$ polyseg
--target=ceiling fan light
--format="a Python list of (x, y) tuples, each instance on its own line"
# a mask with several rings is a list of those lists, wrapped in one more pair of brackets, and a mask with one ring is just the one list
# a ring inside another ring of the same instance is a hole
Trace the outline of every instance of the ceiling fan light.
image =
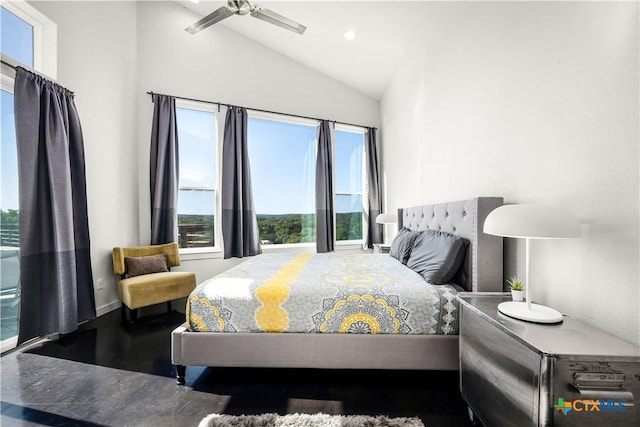
[(347, 40), (351, 41), (355, 39), (355, 32), (351, 30), (349, 30), (344, 33), (344, 38)]

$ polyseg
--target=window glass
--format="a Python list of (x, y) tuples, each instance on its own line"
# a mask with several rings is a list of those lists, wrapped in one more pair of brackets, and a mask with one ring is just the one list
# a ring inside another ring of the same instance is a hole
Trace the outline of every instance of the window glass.
[(179, 146), (179, 188), (177, 213), (178, 217), (178, 239), (180, 248), (199, 247), (215, 247), (216, 179), (216, 129), (214, 112), (178, 107), (176, 112)]
[(314, 242), (316, 233), (315, 198), (316, 126), (250, 117), (248, 125), (248, 147), (252, 179), (253, 196), (256, 209), (260, 237), (262, 244), (289, 244)]
[(13, 94), (2, 89), (0, 93), (1, 121), (1, 131), (0, 174), (1, 178), (0, 217), (0, 299), (2, 320), (0, 342), (17, 335), (17, 319), (19, 303), (19, 231), (18, 178), (17, 156), (13, 100)]
[(3, 7), (0, 8), (1, 37), (0, 48), (2, 53), (30, 67), (34, 68), (33, 37), (33, 26), (18, 17), (14, 14)]
[[(14, 347), (17, 342), (17, 320), (20, 296), (19, 265), (19, 228), (18, 163), (15, 130), (14, 103), (13, 89), (15, 72), (9, 67), (2, 67), (0, 101), (0, 131), (1, 135), (0, 162), (0, 281), (1, 288), (0, 299), (1, 328), (0, 351), (4, 352)], [(13, 65), (24, 65), (55, 79), (57, 58), (57, 25), (25, 1), (8, 1), (0, 5), (0, 51), (3, 60)]]
[(335, 188), (336, 198), (335, 202), (336, 210), (336, 241), (342, 241), (363, 240), (363, 163), (364, 133), (335, 130)]

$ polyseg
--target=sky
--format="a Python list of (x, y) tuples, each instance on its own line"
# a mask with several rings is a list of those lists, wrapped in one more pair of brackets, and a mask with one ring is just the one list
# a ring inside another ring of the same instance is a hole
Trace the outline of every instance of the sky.
[[(0, 208), (5, 210), (18, 208), (17, 158), (15, 132), (15, 122), (13, 112), (14, 95), (2, 89), (0, 96), (0, 124), (1, 128), (0, 171), (1, 184), (0, 189)], [(29, 66), (33, 67), (33, 40), (32, 27), (5, 9), (0, 7), (1, 30), (0, 35), (0, 48), (3, 53)]]
[[(250, 117), (248, 131), (248, 146), (254, 202), (258, 214), (268, 214), (315, 213), (315, 201), (316, 126), (278, 122)], [(215, 156), (210, 142), (215, 134), (214, 113), (178, 108), (177, 115), (179, 134), (181, 187), (215, 188)], [(363, 134), (343, 131), (335, 131), (335, 192), (362, 192)], [(180, 191), (178, 214), (209, 214), (214, 211), (214, 194), (210, 191)], [(361, 210), (361, 195), (337, 195), (336, 212), (357, 212)]]
[(33, 27), (22, 20), (4, 8), (0, 8), (1, 36), (0, 40), (2, 53), (15, 59), (30, 67), (33, 67)]
[[(254, 200), (258, 214), (315, 213), (315, 193), (316, 127), (304, 125), (276, 122), (259, 119), (250, 119), (248, 132), (249, 136), (248, 148), (251, 166)], [(201, 191), (207, 188), (215, 188), (216, 175), (215, 164), (215, 153), (211, 141), (216, 133), (213, 113), (177, 108), (177, 117), (179, 133), (180, 187), (192, 187), (191, 191), (181, 191), (179, 195), (178, 213), (207, 215), (215, 211), (215, 200), (213, 191)], [(360, 192), (362, 187), (363, 134), (336, 130), (335, 135), (335, 193)], [(13, 109), (13, 95), (2, 90), (0, 102), (2, 110), (2, 169), (1, 208), (5, 209), (18, 209), (17, 180), (17, 161)], [(360, 211), (361, 195), (338, 195), (335, 200), (337, 213)]]
[(1, 180), (0, 193), (0, 206), (3, 210), (14, 209), (18, 209), (18, 188), (17, 151), (13, 110), (13, 94), (2, 90), (0, 93), (0, 105), (1, 135), (2, 141), (0, 153), (0, 176)]

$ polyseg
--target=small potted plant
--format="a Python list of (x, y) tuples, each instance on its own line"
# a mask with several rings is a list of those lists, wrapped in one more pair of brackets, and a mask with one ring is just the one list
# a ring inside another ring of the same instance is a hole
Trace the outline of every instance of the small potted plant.
[(514, 276), (507, 280), (507, 282), (511, 288), (511, 292), (513, 301), (523, 301), (525, 297), (525, 292), (523, 283), (518, 277)]

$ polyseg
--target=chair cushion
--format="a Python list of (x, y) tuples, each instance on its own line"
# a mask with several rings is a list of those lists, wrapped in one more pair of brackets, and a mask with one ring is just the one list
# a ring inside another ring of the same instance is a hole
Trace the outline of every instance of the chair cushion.
[(168, 271), (166, 254), (157, 254), (146, 256), (130, 257), (128, 256), (124, 258), (127, 269), (127, 277), (133, 277), (146, 274), (164, 272)]
[(118, 294), (120, 299), (125, 305), (131, 309), (157, 304), (180, 298), (187, 297), (196, 285), (196, 277), (194, 272), (162, 272), (137, 276), (124, 279), (118, 282)]
[(179, 248), (177, 243), (174, 242), (166, 244), (132, 247), (114, 247), (112, 251), (114, 274), (121, 275), (125, 273), (126, 271), (125, 257), (138, 257), (161, 254), (165, 254), (167, 258), (167, 266), (170, 268), (180, 265)]

